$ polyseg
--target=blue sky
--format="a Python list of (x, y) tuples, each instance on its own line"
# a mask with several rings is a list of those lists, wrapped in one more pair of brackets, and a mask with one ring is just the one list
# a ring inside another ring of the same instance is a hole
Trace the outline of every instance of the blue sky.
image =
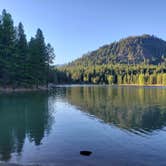
[(28, 38), (35, 35), (36, 30), (39, 26), (43, 30), (46, 41), (50, 42), (55, 49), (56, 57), (55, 64), (62, 64), (73, 60), (79, 57), (86, 52), (94, 50), (101, 46), (131, 35), (152, 34), (164, 39), (166, 39), (166, 0), (13, 0), (0, 0), (0, 9), (7, 9), (12, 15), (16, 25), (20, 21), (22, 21)]

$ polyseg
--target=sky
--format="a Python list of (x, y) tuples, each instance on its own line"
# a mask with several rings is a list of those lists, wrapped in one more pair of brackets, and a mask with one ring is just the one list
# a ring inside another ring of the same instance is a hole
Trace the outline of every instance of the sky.
[(6, 9), (12, 16), (16, 26), (20, 21), (24, 24), (24, 28), (28, 39), (36, 33), (37, 28), (41, 28), (44, 34), (46, 42), (49, 42), (54, 47), (56, 56), (55, 64), (62, 64), (70, 62), (75, 59), (82, 56), (83, 54), (96, 49), (103, 45), (113, 42), (125, 37), (146, 34), (152, 34), (166, 40), (166, 0), (0, 0), (0, 10)]

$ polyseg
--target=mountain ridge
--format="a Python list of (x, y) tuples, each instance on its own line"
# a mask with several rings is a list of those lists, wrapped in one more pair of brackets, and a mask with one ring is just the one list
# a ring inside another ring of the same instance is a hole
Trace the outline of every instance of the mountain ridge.
[(67, 66), (76, 66), (80, 65), (87, 66), (94, 65), (111, 64), (118, 64), (116, 63), (123, 64), (142, 64), (140, 63), (152, 64), (156, 65), (162, 63), (166, 58), (166, 41), (153, 35), (145, 34), (137, 36), (130, 36), (126, 38), (121, 39), (118, 41), (113, 42), (109, 44), (104, 45), (93, 51), (89, 52), (85, 54), (81, 57), (67, 64)]

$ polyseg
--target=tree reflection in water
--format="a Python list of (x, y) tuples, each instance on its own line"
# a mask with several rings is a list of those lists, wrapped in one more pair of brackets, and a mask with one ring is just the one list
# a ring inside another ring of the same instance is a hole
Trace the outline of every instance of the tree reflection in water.
[(158, 88), (154, 88), (132, 87), (120, 87), (98, 86), (100, 87), (94, 86), (90, 86), (88, 87), (83, 87), (67, 88), (66, 95), (67, 98), (70, 103), (79, 107), (83, 111), (87, 112), (91, 115), (93, 115), (107, 123), (111, 123), (121, 128), (126, 129), (132, 132), (139, 134), (140, 132), (147, 133), (151, 132), (157, 129), (160, 129), (164, 127), (166, 122), (166, 101), (165, 103), (166, 95), (166, 89)]
[(48, 105), (48, 96), (47, 94), (42, 92), (38, 93), (34, 92), (35, 93), (17, 94), (5, 94), (0, 96), (0, 156), (0, 160), (7, 161), (11, 158), (11, 153), (16, 152), (20, 155), (21, 155), (22, 150), (25, 140), (26, 137), (37, 146), (40, 145), (44, 135), (49, 133), (51, 125), (51, 119), (49, 114)]
[[(166, 123), (166, 89), (162, 88), (119, 87), (101, 86), (88, 86), (81, 87), (65, 87), (57, 88), (53, 91), (49, 93), (41, 92), (9, 94), (1, 94), (0, 97), (0, 161), (9, 161), (13, 153), (20, 155), (23, 153), (23, 147), (26, 138), (36, 146), (40, 146), (44, 137), (50, 134), (51, 126), (56, 125), (53, 121), (55, 117), (54, 118), (55, 104), (69, 103), (77, 107), (83, 112), (89, 113), (86, 115), (92, 115), (106, 123), (113, 124), (120, 128), (136, 134), (150, 134), (158, 129), (162, 129)], [(61, 116), (63, 116), (63, 110)]]

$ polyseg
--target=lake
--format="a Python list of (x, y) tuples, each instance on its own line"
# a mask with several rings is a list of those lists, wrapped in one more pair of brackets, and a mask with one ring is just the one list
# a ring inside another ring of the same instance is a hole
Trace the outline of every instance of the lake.
[[(166, 88), (158, 87), (130, 87), (126, 86), (122, 87), (114, 86), (67, 86), (57, 88), (49, 92), (30, 92), (8, 93), (0, 95), (0, 161), (5, 163), (30, 164), (66, 166), (125, 166), (166, 166)], [(92, 151), (91, 156), (86, 156), (80, 155), (80, 151)]]

